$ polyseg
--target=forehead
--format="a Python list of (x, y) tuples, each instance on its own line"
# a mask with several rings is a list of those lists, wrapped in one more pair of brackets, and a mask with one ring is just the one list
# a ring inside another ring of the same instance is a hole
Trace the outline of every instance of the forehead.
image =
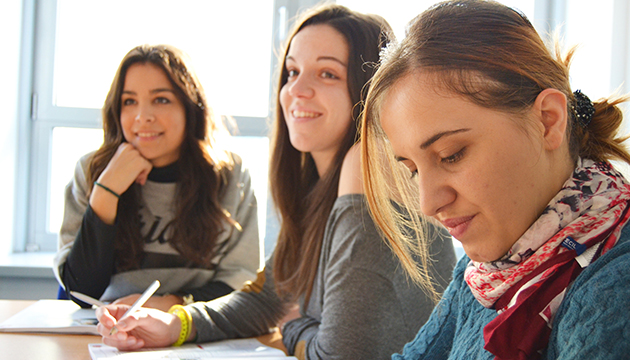
[(134, 63), (127, 69), (124, 86), (126, 88), (130, 86), (139, 87), (153, 88), (160, 87), (158, 88), (173, 89), (172, 85), (168, 77), (163, 69), (157, 65), (150, 63)]
[(398, 79), (383, 95), (380, 110), (380, 117), (381, 125), (389, 138), (399, 132), (418, 136), (445, 125), (445, 118), (452, 114), (454, 105), (464, 99), (439, 89), (435, 80), (432, 76), (418, 72), (411, 72)]
[(349, 55), (348, 45), (345, 37), (330, 25), (321, 24), (307, 26), (298, 32), (291, 41), (287, 55), (294, 60), (306, 59), (310, 58), (331, 57), (346, 63)]

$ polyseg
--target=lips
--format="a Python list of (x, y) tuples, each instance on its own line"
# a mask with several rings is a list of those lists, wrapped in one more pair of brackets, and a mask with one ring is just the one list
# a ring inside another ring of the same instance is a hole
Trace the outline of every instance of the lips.
[(157, 137), (161, 135), (163, 133), (159, 132), (148, 132), (144, 131), (146, 132), (136, 132), (135, 135), (138, 138), (142, 140), (149, 140)]
[(315, 118), (321, 116), (321, 113), (317, 112), (298, 110), (292, 110), (291, 113), (292, 116), (297, 119), (302, 118)]
[(136, 136), (139, 137), (144, 138), (151, 137), (155, 137), (160, 135), (160, 133), (154, 132), (144, 132), (140, 133), (136, 133)]
[(471, 216), (461, 217), (456, 218), (452, 218), (441, 220), (440, 221), (447, 230), (454, 238), (459, 239), (461, 238), (468, 228), (471, 222), (475, 215)]

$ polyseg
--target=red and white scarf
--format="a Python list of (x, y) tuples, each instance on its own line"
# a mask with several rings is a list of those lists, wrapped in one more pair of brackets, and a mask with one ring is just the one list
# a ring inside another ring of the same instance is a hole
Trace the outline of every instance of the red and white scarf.
[(581, 271), (585, 267), (616, 244), (620, 233), (629, 218), (630, 183), (608, 163), (579, 158), (572, 176), (547, 206), (541, 215), (501, 259), (488, 263), (470, 262), (465, 272), (465, 279), (474, 296), (484, 307), (497, 309), (498, 316), (484, 328), (485, 349), (494, 354), (497, 359), (536, 359), (547, 346), (554, 316), (564, 297), (566, 290)]

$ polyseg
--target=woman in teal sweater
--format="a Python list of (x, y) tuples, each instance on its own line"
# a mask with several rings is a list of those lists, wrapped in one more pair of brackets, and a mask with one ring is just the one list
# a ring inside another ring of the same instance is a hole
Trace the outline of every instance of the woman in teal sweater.
[[(407, 268), (421, 281), (427, 281), (415, 269), (409, 254), (427, 245), (405, 237), (399, 219), (392, 216), (390, 186), (399, 177), (413, 175), (419, 186), (396, 196), (404, 202), (416, 204), (426, 217), (438, 221), (462, 244), (467, 255), (459, 261), (450, 284), (426, 325), (395, 359), (620, 359), (629, 357), (630, 301), (630, 230), (625, 227), (629, 219), (630, 183), (607, 161), (615, 159), (630, 163), (630, 155), (617, 135), (622, 119), (621, 99), (602, 99), (593, 103), (583, 92), (570, 89), (568, 68), (573, 51), (564, 56), (549, 51), (526, 17), (516, 11), (492, 1), (463, 0), (441, 3), (424, 12), (409, 25), (407, 37), (385, 53), (368, 95), (362, 133), (365, 188), (374, 218)], [(405, 224), (421, 228), (421, 218), (409, 218)], [(384, 150), (391, 166), (381, 166)]]

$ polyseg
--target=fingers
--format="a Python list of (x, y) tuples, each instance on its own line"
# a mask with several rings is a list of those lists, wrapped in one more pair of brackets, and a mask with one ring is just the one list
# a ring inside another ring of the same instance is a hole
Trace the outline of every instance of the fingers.
[(99, 326), (106, 328), (108, 334), (111, 329), (130, 307), (131, 306), (125, 305), (107, 305), (96, 309), (96, 317), (99, 322)]
[(150, 167), (147, 169), (146, 169), (141, 172), (140, 173), (136, 179), (135, 182), (141, 185), (144, 185), (146, 182), (148, 178), (148, 176), (152, 168)]
[[(140, 319), (145, 317), (141, 311), (137, 311), (125, 317), (119, 321), (115, 320), (121, 318), (130, 306), (110, 306), (97, 309), (97, 318), (100, 322), (97, 326), (97, 330), (102, 337), (104, 343), (122, 349), (137, 349), (144, 346), (144, 341), (132, 335), (132, 331), (142, 323)], [(116, 325), (117, 332), (111, 335), (111, 330)]]
[(138, 150), (128, 143), (122, 143), (118, 148), (116, 152), (100, 176), (98, 181), (106, 185), (119, 194), (124, 193), (134, 181), (141, 180), (143, 184), (152, 168), (152, 164), (146, 159), (142, 155)]
[[(97, 326), (97, 330), (102, 336), (104, 343), (122, 350), (135, 350), (144, 347), (165, 347), (171, 345), (177, 340), (180, 330), (177, 324), (173, 321), (179, 319), (174, 315), (153, 309), (142, 308), (122, 318), (123, 314), (118, 311), (130, 307), (121, 305), (109, 305), (105, 308), (99, 309), (97, 316), (101, 321)], [(114, 325), (118, 331), (110, 336), (111, 330)]]
[(127, 334), (119, 332), (113, 337), (103, 336), (102, 341), (104, 344), (115, 347), (120, 350), (125, 351), (130, 351), (137, 350), (145, 346), (144, 340), (131, 336), (127, 336)]

